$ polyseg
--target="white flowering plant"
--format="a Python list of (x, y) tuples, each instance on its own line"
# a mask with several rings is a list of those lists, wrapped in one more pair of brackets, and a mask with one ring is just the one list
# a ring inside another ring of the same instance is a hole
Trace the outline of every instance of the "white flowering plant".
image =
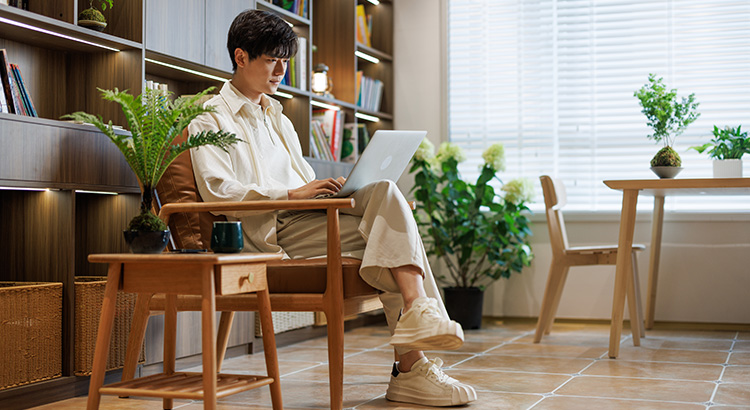
[[(427, 255), (436, 257), (445, 262), (449, 273), (437, 278), (449, 287), (485, 289), (486, 285), (501, 278), (509, 278), (513, 272), (520, 273), (525, 266), (529, 266), (533, 256), (529, 240), (531, 233), (527, 204), (533, 200), (533, 186), (528, 179), (516, 179), (504, 184), (496, 174), (505, 170), (504, 147), (500, 144), (491, 145), (483, 154), (484, 164), (475, 184), (464, 182), (458, 170), (458, 164), (465, 160), (465, 153), (454, 143), (443, 143), (435, 156), (433, 145), (425, 139), (412, 160), (410, 173), (414, 173), (415, 184), (412, 190), (416, 200), (415, 218), (422, 231)], [(493, 179), (501, 184), (501, 193), (497, 193), (490, 183)]]

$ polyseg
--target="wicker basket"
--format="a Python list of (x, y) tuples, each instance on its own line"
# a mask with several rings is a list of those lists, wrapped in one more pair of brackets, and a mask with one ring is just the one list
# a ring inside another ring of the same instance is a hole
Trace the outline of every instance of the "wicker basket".
[[(313, 325), (315, 321), (314, 312), (272, 312), (273, 323), (274, 327), (274, 333), (276, 334)], [(257, 338), (262, 336), (260, 321), (256, 316), (255, 325), (255, 334)]]
[[(75, 375), (90, 375), (92, 371), (95, 346), (106, 282), (106, 277), (88, 277), (80, 276), (75, 278), (75, 367), (74, 371)], [(106, 370), (118, 369), (124, 366), (128, 337), (132, 320), (137, 294), (118, 292), (116, 301), (115, 314)], [(139, 362), (144, 362), (145, 353), (142, 345)]]
[(8, 388), (54, 378), (61, 376), (62, 362), (62, 283), (6, 282), (0, 282), (0, 389)]

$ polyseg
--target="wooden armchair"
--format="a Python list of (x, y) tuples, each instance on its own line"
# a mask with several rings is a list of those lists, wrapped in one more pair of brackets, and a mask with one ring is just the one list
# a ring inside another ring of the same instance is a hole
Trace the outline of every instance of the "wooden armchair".
[[(573, 247), (569, 246), (562, 210), (567, 202), (566, 192), (562, 181), (548, 176), (540, 176), (543, 191), (552, 253), (552, 260), (546, 286), (540, 314), (536, 327), (534, 343), (539, 343), (543, 336), (550, 333), (550, 329), (555, 317), (570, 266), (605, 265), (616, 265), (618, 246), (587, 246)], [(631, 252), (633, 260), (633, 268), (631, 278), (628, 284), (627, 295), (634, 346), (640, 346), (640, 337), (645, 333), (640, 296), (640, 289), (637, 270), (636, 252), (645, 249), (644, 245), (634, 244)]]
[[(339, 209), (354, 207), (354, 199), (331, 199), (235, 202), (202, 202), (195, 183), (190, 155), (182, 155), (170, 166), (157, 187), (158, 198), (162, 201), (159, 216), (169, 224), (176, 248), (209, 248), (212, 221), (224, 219), (208, 212), (234, 211), (315, 210), (327, 210), (327, 258), (307, 260), (285, 260), (270, 262), (266, 268), (272, 311), (318, 311), (326, 313), (327, 325), (331, 409), (341, 409), (343, 405), (343, 381), (344, 317), (382, 308), (377, 291), (362, 280), (359, 274), (360, 260), (341, 257), (341, 246), (339, 232)], [(137, 364), (138, 353), (143, 341), (149, 314), (164, 310), (164, 295), (141, 297), (137, 300), (123, 374), (123, 381), (133, 378)], [(256, 295), (231, 295), (216, 297), (216, 311), (222, 311), (217, 338), (217, 363), (220, 368), (225, 352), (234, 311), (256, 311), (258, 306)], [(176, 308), (183, 311), (200, 311), (200, 297), (180, 296)]]

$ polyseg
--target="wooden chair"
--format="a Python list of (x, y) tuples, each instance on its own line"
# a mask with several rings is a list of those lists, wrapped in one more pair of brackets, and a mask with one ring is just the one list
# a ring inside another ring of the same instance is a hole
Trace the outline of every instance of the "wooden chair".
[[(176, 247), (183, 249), (209, 249), (212, 221), (225, 219), (208, 212), (298, 210), (325, 210), (327, 214), (327, 258), (307, 260), (285, 260), (270, 262), (266, 266), (272, 311), (305, 311), (324, 312), (327, 320), (328, 354), (331, 409), (341, 409), (343, 405), (343, 383), (344, 317), (383, 308), (376, 290), (359, 277), (360, 259), (342, 258), (339, 230), (339, 209), (354, 207), (354, 199), (330, 199), (232, 202), (202, 202), (196, 186), (190, 156), (186, 154), (179, 157), (170, 166), (157, 187), (157, 192), (161, 205), (159, 216), (169, 224)], [(123, 380), (132, 379), (137, 365), (138, 353), (142, 344), (149, 315), (164, 309), (165, 296), (138, 297), (123, 372)], [(258, 303), (256, 295), (232, 295), (216, 297), (216, 311), (222, 311), (217, 339), (217, 363), (220, 368), (225, 352), (234, 311), (257, 311)], [(200, 297), (179, 296), (176, 309), (183, 311), (201, 311)], [(186, 137), (184, 133), (176, 143), (180, 143)]]
[[(570, 247), (568, 241), (562, 213), (562, 209), (567, 201), (565, 188), (560, 180), (546, 176), (540, 177), (545, 202), (546, 214), (552, 252), (552, 260), (546, 286), (540, 314), (537, 324), (533, 343), (539, 343), (544, 335), (550, 333), (550, 329), (556, 315), (565, 281), (569, 270), (570, 266), (605, 265), (616, 265), (617, 255), (617, 245), (603, 246)], [(636, 252), (644, 250), (646, 246), (634, 244), (632, 248), (633, 267), (631, 279), (628, 284), (627, 295), (634, 346), (640, 346), (640, 338), (645, 333), (640, 296), (640, 289), (637, 270)]]

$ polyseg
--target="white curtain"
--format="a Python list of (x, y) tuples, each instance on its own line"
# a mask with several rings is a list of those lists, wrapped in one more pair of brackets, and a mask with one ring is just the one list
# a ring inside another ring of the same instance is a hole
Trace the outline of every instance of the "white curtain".
[[(695, 0), (448, 0), (449, 85), (449, 119), (450, 139), (465, 148), (469, 159), (460, 168), (466, 180), (475, 180), (483, 150), (492, 143), (502, 142), (506, 148), (507, 170), (502, 176), (504, 181), (521, 176), (532, 179), (538, 185), (538, 175), (549, 174), (562, 178), (568, 189), (569, 209), (592, 210), (619, 210), (622, 194), (608, 189), (601, 181), (609, 179), (656, 178), (649, 169), (649, 160), (661, 147), (645, 137), (651, 133), (633, 92), (646, 83), (649, 72), (663, 78), (668, 88), (677, 88), (678, 97), (695, 93), (701, 117), (676, 138), (674, 147), (682, 157), (684, 169), (679, 177), (711, 177), (711, 159), (687, 148), (710, 141), (713, 126), (741, 125), (750, 131), (750, 0), (699, 1)], [(748, 198), (695, 198), (666, 201), (668, 209), (723, 210), (750, 208)], [(540, 190), (534, 208), (543, 208)], [(650, 206), (650, 201), (640, 200), (641, 205)]]

